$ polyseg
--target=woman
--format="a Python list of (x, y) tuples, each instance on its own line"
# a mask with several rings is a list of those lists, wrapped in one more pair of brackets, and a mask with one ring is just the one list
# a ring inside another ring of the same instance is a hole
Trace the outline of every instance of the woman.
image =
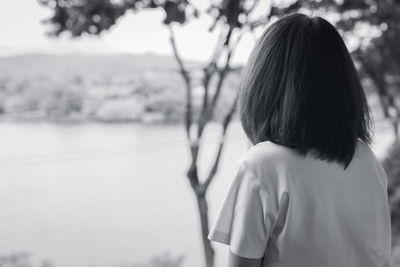
[(254, 145), (239, 160), (233, 182), (217, 219), (208, 239), (229, 245), (229, 267), (279, 267), (366, 267), (389, 266), (391, 251), (390, 216), (387, 195), (387, 180), (384, 170), (369, 147), (371, 141), (369, 108), (352, 60), (341, 37), (333, 26), (321, 17), (311, 17), (300, 14), (293, 14), (282, 18), (268, 28), (257, 43), (244, 71), (239, 98), (241, 122), (246, 135)]

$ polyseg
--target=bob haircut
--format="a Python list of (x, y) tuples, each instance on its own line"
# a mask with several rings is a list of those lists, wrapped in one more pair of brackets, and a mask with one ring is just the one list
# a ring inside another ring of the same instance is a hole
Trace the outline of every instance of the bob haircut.
[(371, 144), (371, 121), (370, 110), (353, 62), (349, 53), (341, 37), (333, 25), (321, 17), (312, 17), (302, 14), (291, 14), (280, 19), (268, 27), (258, 41), (251, 54), (243, 73), (239, 95), (239, 105), (241, 122), (247, 136), (253, 144), (265, 141), (269, 141), (287, 147), (293, 148), (303, 155), (313, 151), (317, 158), (331, 162), (336, 161), (346, 169), (352, 160), (359, 138), (367, 144)]

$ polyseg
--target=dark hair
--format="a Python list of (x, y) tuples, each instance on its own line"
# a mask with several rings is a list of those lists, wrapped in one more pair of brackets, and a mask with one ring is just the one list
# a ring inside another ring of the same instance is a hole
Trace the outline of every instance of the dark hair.
[(371, 143), (371, 123), (370, 110), (353, 62), (349, 53), (341, 37), (333, 25), (321, 17), (312, 17), (302, 14), (291, 14), (280, 19), (268, 27), (256, 44), (243, 73), (239, 97), (239, 103), (241, 122), (247, 136), (253, 144), (266, 141), (293, 148), (305, 155), (313, 150), (321, 160), (334, 161), (344, 165), (344, 170), (350, 164), (359, 138), (367, 143)]

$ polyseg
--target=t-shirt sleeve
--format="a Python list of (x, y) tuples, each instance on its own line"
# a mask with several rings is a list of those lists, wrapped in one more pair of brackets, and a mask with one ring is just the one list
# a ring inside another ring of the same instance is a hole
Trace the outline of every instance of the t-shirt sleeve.
[(266, 189), (263, 185), (245, 163), (240, 161), (236, 166), (235, 176), (226, 196), (221, 209), (215, 222), (208, 236), (210, 240), (229, 245), (231, 252), (241, 257), (257, 259), (263, 257), (271, 230), (275, 215)]

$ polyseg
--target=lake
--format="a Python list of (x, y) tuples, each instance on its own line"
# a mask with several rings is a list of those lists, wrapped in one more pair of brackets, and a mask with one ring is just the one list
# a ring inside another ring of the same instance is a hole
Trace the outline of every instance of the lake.
[[(184, 174), (190, 160), (183, 128), (178, 125), (148, 125), (88, 123), (76, 124), (12, 122), (0, 122), (0, 255), (18, 251), (32, 252), (35, 261), (50, 260), (56, 267), (117, 267), (148, 262), (153, 257), (169, 251), (172, 255), (185, 255), (184, 266), (204, 267), (196, 202)], [(247, 148), (244, 135), (239, 123), (234, 121), (230, 128), (219, 171), (209, 191), (211, 222), (215, 218), (233, 176), (233, 166)], [(220, 131), (219, 125), (211, 123), (203, 141), (205, 145), (200, 154), (200, 176), (203, 177), (214, 157)], [(372, 148), (381, 159), (393, 138), (387, 125), (377, 127), (375, 142)], [(226, 266), (227, 247), (216, 244), (218, 266)]]

